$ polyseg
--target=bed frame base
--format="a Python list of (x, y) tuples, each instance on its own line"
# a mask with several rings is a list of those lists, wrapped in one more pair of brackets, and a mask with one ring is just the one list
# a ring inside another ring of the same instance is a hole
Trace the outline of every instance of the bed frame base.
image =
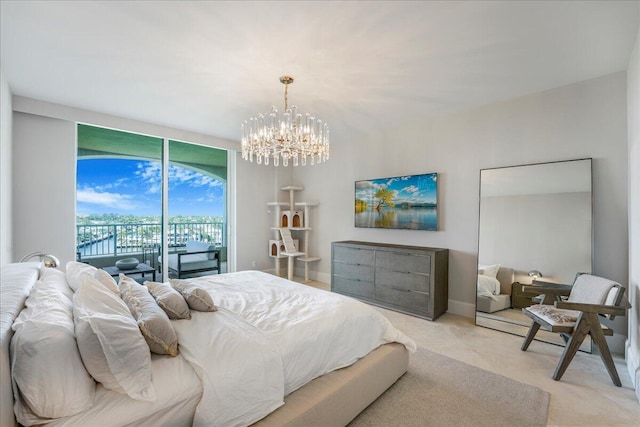
[(408, 352), (402, 344), (392, 343), (381, 346), (349, 367), (340, 369), (315, 379), (286, 397), (284, 405), (253, 425), (253, 427), (312, 427), (345, 426), (400, 378), (408, 369)]

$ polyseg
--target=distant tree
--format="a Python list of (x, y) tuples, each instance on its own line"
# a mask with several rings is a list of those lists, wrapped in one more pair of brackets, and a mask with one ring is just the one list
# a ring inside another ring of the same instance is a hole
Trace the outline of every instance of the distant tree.
[(378, 199), (375, 209), (379, 211), (381, 207), (385, 205), (391, 207), (395, 206), (395, 204), (392, 200), (393, 196), (392, 192), (384, 187), (378, 190), (374, 196), (375, 199)]

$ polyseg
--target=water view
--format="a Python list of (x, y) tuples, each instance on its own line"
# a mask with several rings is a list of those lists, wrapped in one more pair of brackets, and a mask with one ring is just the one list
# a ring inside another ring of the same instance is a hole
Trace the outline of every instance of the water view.
[(415, 207), (411, 208), (381, 208), (379, 211), (374, 208), (355, 213), (355, 227), (381, 228), (406, 229), (413, 230), (437, 230), (437, 207)]
[[(92, 215), (77, 218), (77, 253), (80, 258), (108, 255), (115, 256), (119, 254), (142, 252), (148, 250), (158, 251), (162, 242), (162, 229), (160, 218), (144, 216), (123, 216), (112, 214), (108, 215)], [(222, 217), (187, 216), (171, 217), (166, 235), (169, 248), (176, 248), (183, 247), (189, 239), (208, 242), (217, 246), (223, 246), (224, 230), (224, 221)]]

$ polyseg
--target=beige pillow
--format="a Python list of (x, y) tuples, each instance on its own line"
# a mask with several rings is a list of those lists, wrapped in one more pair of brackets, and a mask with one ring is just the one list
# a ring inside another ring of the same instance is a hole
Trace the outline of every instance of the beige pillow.
[(202, 287), (185, 280), (171, 279), (170, 282), (174, 289), (176, 289), (183, 296), (190, 308), (197, 311), (210, 312), (217, 311), (212, 298), (208, 292)]
[(120, 274), (119, 287), (122, 294), (122, 298), (128, 307), (137, 323), (148, 345), (151, 352), (158, 354), (167, 354), (173, 356), (178, 356), (178, 341), (177, 336), (165, 312), (159, 307), (154, 299), (146, 288), (124, 274)]
[(155, 298), (157, 304), (163, 309), (170, 319), (190, 319), (191, 315), (189, 307), (183, 296), (168, 283), (145, 281), (144, 284), (148, 289), (150, 294)]

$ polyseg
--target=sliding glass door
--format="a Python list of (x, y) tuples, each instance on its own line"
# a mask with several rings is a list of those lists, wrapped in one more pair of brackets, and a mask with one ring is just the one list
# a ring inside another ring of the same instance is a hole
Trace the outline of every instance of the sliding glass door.
[(169, 251), (180, 250), (188, 240), (202, 241), (221, 248), (221, 272), (226, 272), (226, 220), (227, 205), (226, 201), (227, 191), (227, 154), (225, 150), (170, 140), (169, 145), (168, 186), (168, 203), (169, 227), (167, 231)]
[(78, 130), (77, 184), (76, 189), (77, 259), (99, 267), (112, 266), (119, 259), (132, 256), (162, 273), (161, 255), (184, 251), (188, 240), (205, 241), (222, 249), (222, 272), (226, 271), (227, 225), (227, 151), (219, 149), (116, 130), (80, 124)]

